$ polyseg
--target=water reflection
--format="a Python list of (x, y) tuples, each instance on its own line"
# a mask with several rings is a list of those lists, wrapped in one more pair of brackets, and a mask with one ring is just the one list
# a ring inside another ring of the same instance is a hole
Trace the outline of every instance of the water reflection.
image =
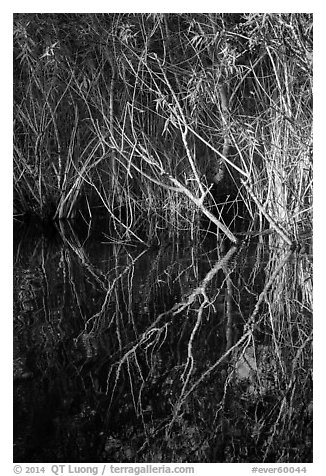
[(19, 462), (232, 462), (275, 461), (280, 459), (279, 448), (281, 442), (284, 461), (311, 460), (311, 312), (312, 263), (309, 256), (297, 256), (287, 251), (270, 237), (235, 248), (224, 242), (170, 242), (156, 249), (133, 245), (102, 243), (88, 234), (81, 236), (68, 224), (61, 223), (59, 232), (50, 237), (30, 232), (16, 243), (14, 281), (14, 461)]

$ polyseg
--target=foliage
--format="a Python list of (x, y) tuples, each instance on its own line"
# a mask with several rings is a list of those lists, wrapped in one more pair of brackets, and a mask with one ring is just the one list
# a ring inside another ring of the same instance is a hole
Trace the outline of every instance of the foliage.
[[(292, 240), (300, 229), (311, 226), (312, 176), (312, 16), (308, 14), (17, 14), (14, 18), (14, 156), (15, 200), (17, 209), (47, 217), (70, 218), (86, 205), (91, 218), (93, 206), (100, 201), (124, 237), (128, 238), (130, 229), (135, 233), (139, 227), (138, 217), (150, 214), (160, 226), (166, 226), (172, 234), (186, 228), (193, 228), (193, 210), (204, 212), (214, 205), (221, 209), (220, 196), (230, 194), (234, 202), (242, 199), (252, 219), (257, 215), (262, 220), (273, 216)], [(261, 206), (258, 210), (253, 200), (253, 193)]]

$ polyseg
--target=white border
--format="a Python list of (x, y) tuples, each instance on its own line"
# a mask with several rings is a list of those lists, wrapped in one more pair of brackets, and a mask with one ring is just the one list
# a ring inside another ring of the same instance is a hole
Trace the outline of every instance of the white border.
[[(0, 343), (1, 387), (1, 417), (0, 468), (1, 473), (7, 475), (13, 474), (12, 455), (12, 228), (12, 48), (12, 13), (17, 12), (99, 12), (174, 12), (252, 12), (314, 12), (314, 18), (314, 247), (314, 370), (314, 463), (305, 465), (308, 469), (306, 475), (318, 475), (325, 474), (326, 450), (324, 446), (324, 433), (326, 425), (325, 412), (325, 360), (326, 317), (324, 295), (326, 298), (325, 283), (325, 247), (326, 238), (324, 225), (326, 217), (326, 199), (323, 193), (326, 188), (325, 152), (326, 122), (325, 118), (326, 110), (325, 96), (326, 80), (325, 61), (326, 38), (325, 9), (320, 2), (287, 1), (259, 2), (221, 2), (165, 1), (161, 3), (147, 2), (82, 2), (71, 1), (67, 2), (58, 1), (51, 3), (36, 1), (29, 2), (15, 1), (3, 7), (1, 17), (1, 74), (1, 135), (2, 139), (1, 158), (1, 222), (1, 309), (0, 313), (2, 336)], [(235, 474), (240, 475), (250, 474), (254, 464), (195, 464), (196, 475), (206, 474), (223, 475)], [(257, 464), (256, 466), (266, 468), (292, 465), (263, 465)]]

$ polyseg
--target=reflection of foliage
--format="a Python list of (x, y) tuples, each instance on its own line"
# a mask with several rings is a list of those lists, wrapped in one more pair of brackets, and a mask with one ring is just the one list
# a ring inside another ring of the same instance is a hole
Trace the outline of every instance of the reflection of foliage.
[(61, 242), (54, 242), (50, 251), (45, 240), (35, 240), (25, 255), (21, 247), (17, 259), (15, 309), (15, 461), (42, 461), (217, 462), (296, 462), (311, 461), (311, 264), (307, 255), (288, 255), (281, 249), (266, 254), (266, 244), (252, 243), (250, 247), (232, 248), (225, 254), (220, 251), (224, 244), (208, 252), (204, 243), (194, 248), (190, 245), (178, 249), (173, 245), (158, 250), (129, 248), (119, 245), (81, 245), (78, 236), (63, 228)]

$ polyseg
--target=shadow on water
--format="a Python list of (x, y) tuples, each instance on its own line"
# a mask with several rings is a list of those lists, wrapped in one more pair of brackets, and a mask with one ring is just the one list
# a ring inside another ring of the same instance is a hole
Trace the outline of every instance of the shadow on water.
[(142, 246), (104, 243), (88, 234), (79, 234), (68, 224), (61, 223), (60, 230), (45, 236), (42, 230), (19, 228), (15, 232), (14, 281), (14, 462), (308, 462), (312, 460), (312, 354), (311, 349), (312, 317), (312, 264), (309, 257), (289, 253), (271, 236), (252, 240), (236, 248), (222, 241), (167, 243), (155, 249)]

